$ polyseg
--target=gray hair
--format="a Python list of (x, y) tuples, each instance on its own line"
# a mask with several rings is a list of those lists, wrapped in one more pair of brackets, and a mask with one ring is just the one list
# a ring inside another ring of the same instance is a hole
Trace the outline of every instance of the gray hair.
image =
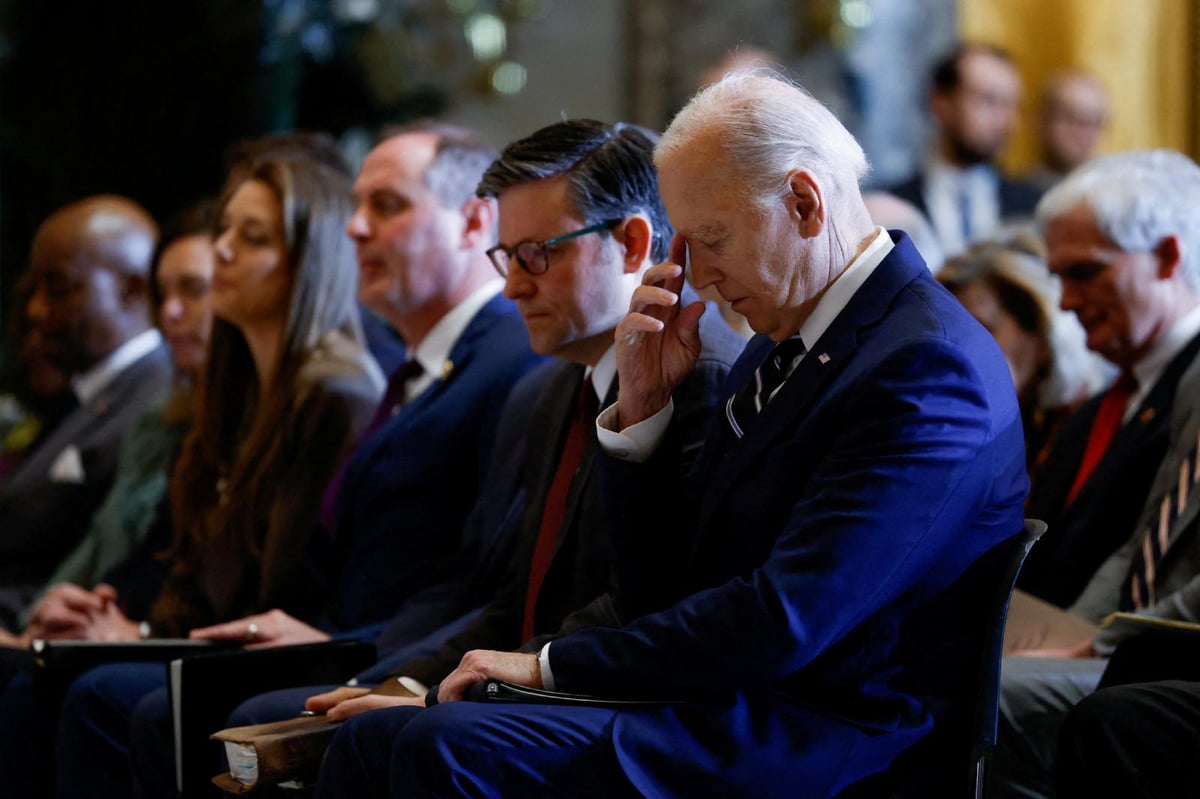
[(768, 70), (757, 69), (728, 74), (719, 82), (699, 91), (671, 122), (655, 152), (655, 162), (659, 165), (706, 130), (720, 132), (722, 146), (732, 165), (747, 182), (746, 199), (761, 208), (788, 192), (787, 175), (798, 168), (812, 172), (818, 181), (844, 192), (856, 188), (869, 172), (868, 161), (860, 145), (833, 114), (803, 88)]
[(467, 127), (431, 120), (419, 120), (402, 126), (390, 127), (385, 131), (384, 140), (407, 134), (430, 134), (436, 138), (435, 153), (425, 172), (424, 183), (444, 209), (458, 209), (475, 196), (475, 188), (484, 172), (497, 156), (496, 150), (486, 143), (477, 132)]
[(1124, 250), (1132, 252), (1150, 252), (1167, 236), (1179, 237), (1183, 276), (1189, 288), (1200, 291), (1200, 173), (1200, 167), (1189, 158), (1175, 151), (1161, 149), (1150, 151), (1133, 151), (1098, 157), (1075, 170), (1043, 197), (1036, 209), (1036, 220), (1043, 233), (1049, 223), (1082, 204), (1089, 209), (1099, 231)]

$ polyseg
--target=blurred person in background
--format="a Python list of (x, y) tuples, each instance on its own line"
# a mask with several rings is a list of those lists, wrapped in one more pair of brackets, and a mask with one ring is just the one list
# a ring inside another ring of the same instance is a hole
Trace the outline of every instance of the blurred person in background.
[(0, 484), (0, 627), (13, 629), (19, 615), (65, 556), (78, 544), (113, 482), (120, 445), (142, 413), (159, 403), (170, 387), (170, 356), (151, 320), (149, 271), (159, 231), (155, 222), (141, 206), (123, 197), (100, 195), (73, 202), (52, 214), (35, 233), (26, 277), (29, 294), (23, 309), (31, 364), (53, 381), (69, 378), (71, 410), (24, 455), (21, 463)]
[[(157, 527), (153, 550), (162, 549), (170, 540), (169, 505), (165, 498), (170, 471), (194, 416), (194, 389), (206, 360), (212, 325), (211, 288), (214, 259), (215, 202), (203, 202), (167, 225), (157, 248), (151, 274), (151, 300), (159, 326), (170, 348), (175, 369), (173, 392), (160, 407), (143, 414), (123, 444), (113, 487), (93, 518), (88, 534), (59, 566), (39, 601), (25, 614), (25, 633), (7, 642), (27, 647), (33, 638), (70, 638), (81, 634), (111, 591), (89, 591), (140, 546), (152, 529)], [(124, 602), (126, 613), (137, 612)]]
[(1086, 348), (1084, 331), (1076, 318), (1058, 307), (1062, 288), (1047, 270), (1039, 242), (1026, 236), (1005, 242), (997, 241), (978, 244), (947, 262), (937, 277), (996, 339), (1010, 368), (1020, 404), (1025, 435), (1027, 463), (1032, 482), (1063, 422), (1080, 403), (1101, 389), (1112, 378), (1113, 368)]
[(1040, 162), (1026, 178), (1044, 190), (1050, 188), (1071, 171), (1091, 159), (1095, 155), (1109, 118), (1109, 98), (1104, 85), (1092, 73), (1079, 69), (1064, 69), (1054, 73), (1049, 77), (1043, 90), (1037, 129), (1040, 152)]
[(932, 148), (919, 170), (908, 179), (885, 190), (916, 205), (931, 220), (946, 256), (956, 255), (973, 243), (990, 237), (1005, 223), (1031, 216), (1041, 192), (1034, 185), (1002, 175), (997, 160), (1010, 140), (1017, 124), (1022, 85), (1018, 71), (1007, 51), (988, 45), (970, 43), (961, 45), (935, 65), (928, 105), (935, 127)]

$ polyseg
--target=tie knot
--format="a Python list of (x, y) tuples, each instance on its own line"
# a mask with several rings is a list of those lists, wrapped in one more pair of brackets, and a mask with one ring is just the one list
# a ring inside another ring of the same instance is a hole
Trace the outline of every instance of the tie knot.
[(797, 334), (777, 344), (767, 359), (767, 364), (786, 376), (791, 370), (797, 358), (803, 356), (806, 352), (806, 346)]
[(1110, 390), (1116, 393), (1127, 395), (1132, 395), (1138, 389), (1138, 382), (1131, 370), (1122, 370)]

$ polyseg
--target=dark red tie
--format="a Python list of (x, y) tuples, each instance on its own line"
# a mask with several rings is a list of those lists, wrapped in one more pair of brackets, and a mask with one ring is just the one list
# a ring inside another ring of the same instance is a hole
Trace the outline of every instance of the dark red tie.
[(336, 522), (335, 515), (337, 500), (349, 461), (355, 451), (394, 415), (404, 403), (408, 383), (423, 373), (423, 367), (414, 359), (410, 359), (397, 368), (390, 378), (383, 398), (378, 406), (372, 419), (359, 438), (354, 448), (341, 463), (332, 477), (326, 485), (320, 508), (321, 519), (328, 534), (333, 535)]
[(1127, 372), (1122, 372), (1115, 383), (1109, 388), (1102, 400), (1093, 423), (1082, 459), (1067, 499), (1066, 505), (1070, 506), (1103, 457), (1123, 418), (1127, 404), (1137, 386), (1135, 378)]
[(533, 552), (523, 616), (521, 639), (524, 643), (533, 637), (536, 606), (540, 589), (547, 573), (561, 533), (570, 490), (595, 424), (598, 402), (589, 376), (581, 386), (574, 414), (566, 435), (559, 462), (547, 495), (540, 527)]

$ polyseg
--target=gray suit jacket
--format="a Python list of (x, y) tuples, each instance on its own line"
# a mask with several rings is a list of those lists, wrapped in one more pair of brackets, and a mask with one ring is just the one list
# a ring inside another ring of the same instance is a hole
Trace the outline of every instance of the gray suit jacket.
[[(1147, 530), (1156, 523), (1162, 498), (1177, 486), (1182, 461), (1189, 456), (1200, 434), (1200, 358), (1196, 358), (1181, 377), (1173, 405), (1169, 448), (1160, 466), (1132, 538), (1105, 561), (1070, 610), (1094, 622), (1119, 609), (1123, 588), (1129, 580), (1133, 560)], [(1200, 500), (1200, 494), (1194, 493), (1169, 531), (1168, 545), (1156, 569), (1156, 604), (1141, 613), (1161, 618), (1200, 621)], [(1100, 655), (1108, 655), (1122, 637), (1122, 633), (1103, 629), (1093, 644)], [(1200, 489), (1193, 485), (1193, 492)]]
[[(58, 564), (82, 538), (93, 514), (106, 495), (113, 480), (120, 444), (137, 419), (148, 409), (161, 401), (169, 387), (172, 369), (166, 346), (160, 345), (124, 369), (88, 403), (74, 410), (59, 424), (0, 489), (0, 626), (12, 627), (19, 612)], [(78, 454), (78, 469), (52, 473), (55, 464), (72, 446)]]

